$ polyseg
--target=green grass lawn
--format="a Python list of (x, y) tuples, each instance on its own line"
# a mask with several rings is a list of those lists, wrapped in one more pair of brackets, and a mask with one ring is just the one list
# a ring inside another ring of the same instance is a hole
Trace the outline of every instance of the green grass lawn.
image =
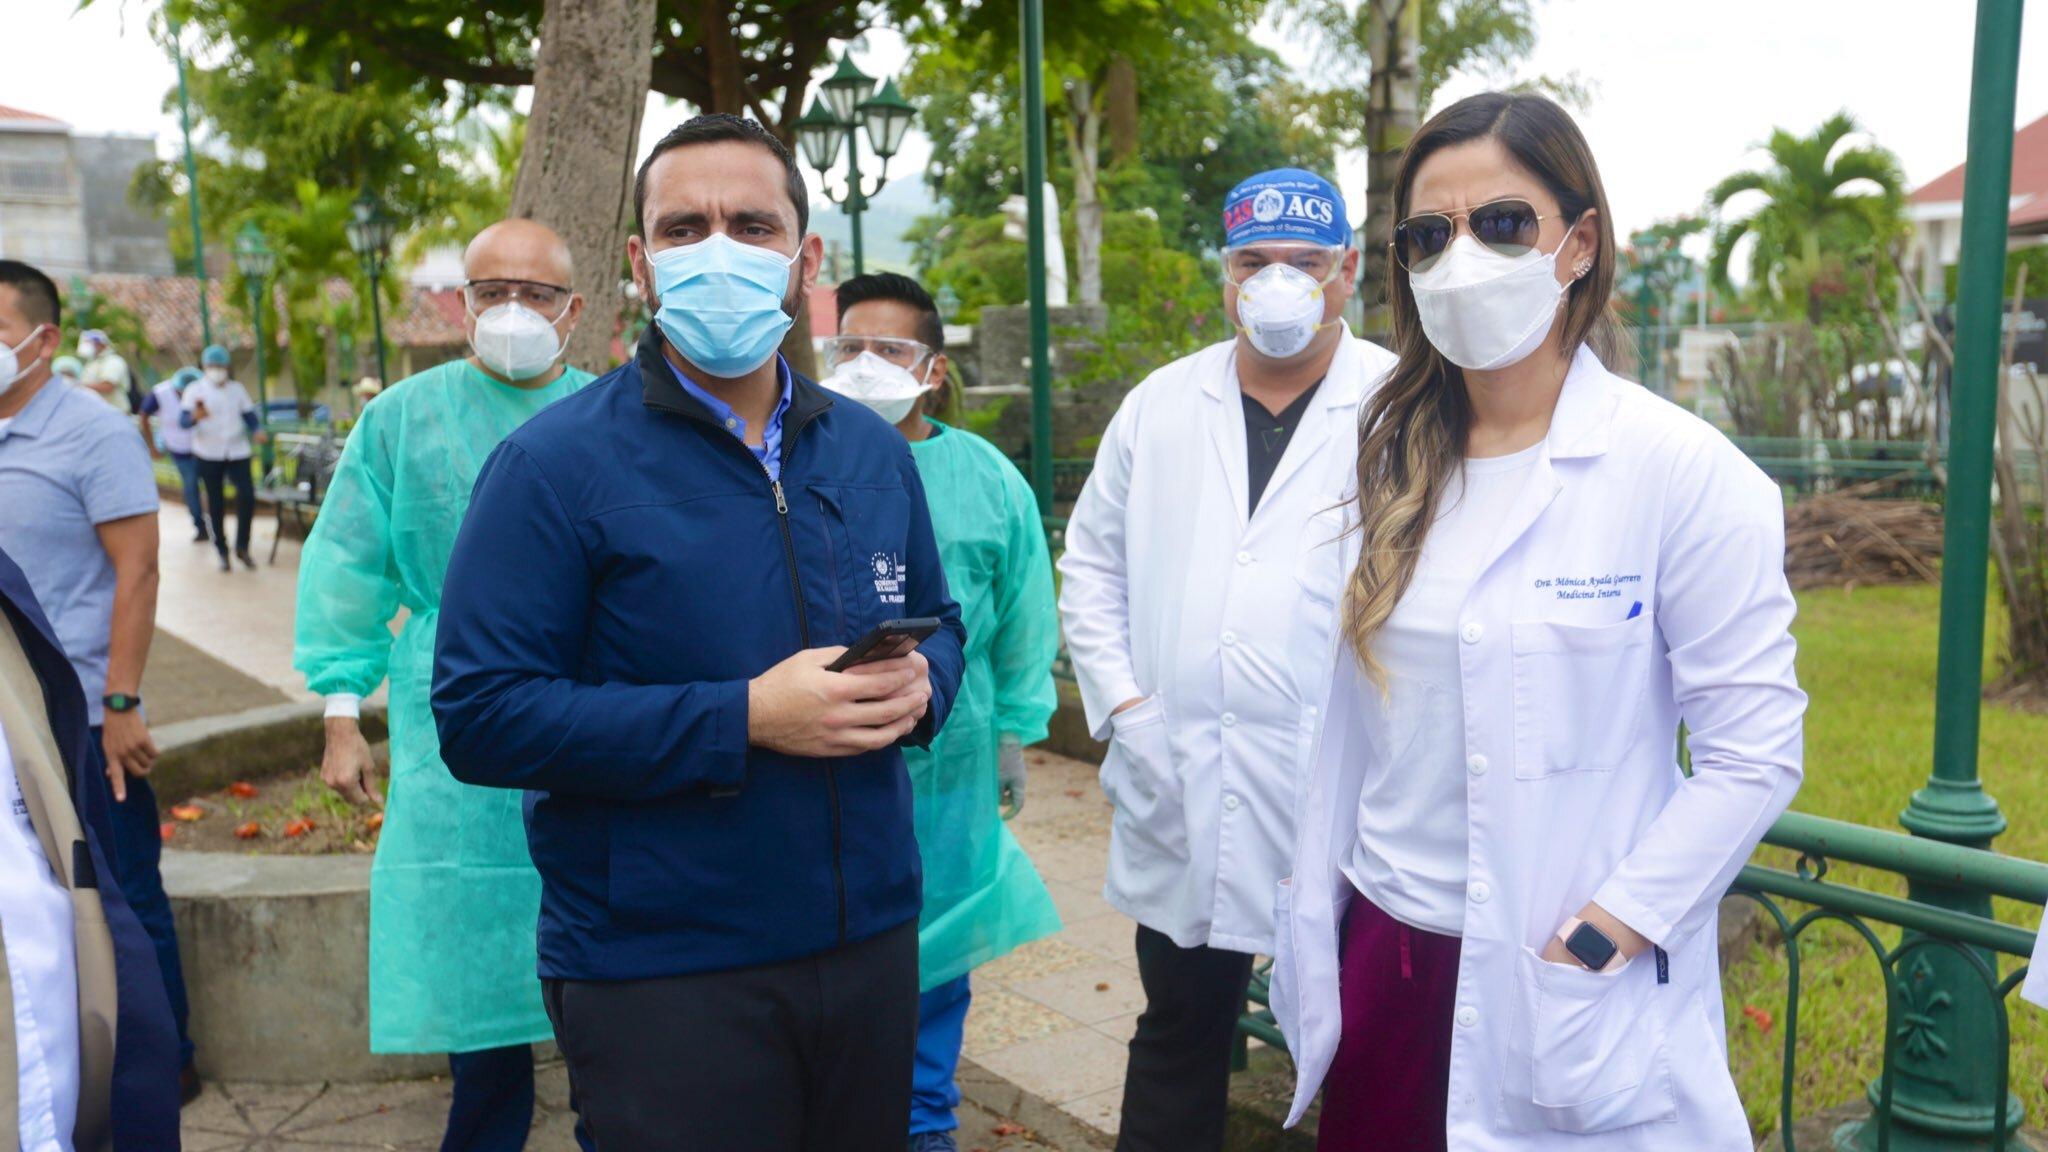
[[(1811, 700), (1805, 732), (1806, 778), (1794, 806), (1797, 811), (1894, 830), (1910, 794), (1927, 779), (1931, 754), (1938, 631), (1938, 588), (1914, 587), (1810, 592), (1800, 595), (1798, 671)], [(1868, 948), (1844, 926), (1816, 926), (1803, 936), (1796, 1107), (1801, 1115), (1856, 1099), (1880, 1069), (1884, 990)], [(1726, 976), (1732, 1063), (1752, 1123), (1761, 1135), (1777, 1128), (1787, 972), (1781, 948), (1759, 945)], [(2010, 827), (1994, 846), (2009, 855), (2048, 861), (2048, 788), (2041, 782), (2048, 718), (1987, 704), (1982, 719), (1980, 770), (1986, 789), (1999, 801)], [(2029, 1126), (2048, 1124), (2048, 1014), (2015, 995), (2007, 1001), (2012, 1015), (2012, 1085), (2026, 1105)], [(1904, 896), (1904, 880), (1892, 874), (1837, 865), (1828, 880)], [(2001, 900), (1998, 918), (2034, 930), (2041, 910)], [(1992, 674), (2003, 626), (2001, 610), (1994, 603), (1987, 640), (1986, 678)], [(1775, 867), (1790, 867), (1793, 854), (1765, 847), (1758, 860)], [(1742, 1011), (1748, 1005), (1768, 1011), (1774, 1025), (1768, 1032)], [(1898, 931), (1873, 924), (1888, 945), (1897, 943)], [(2001, 971), (2010, 972), (2021, 961), (2009, 958)]]

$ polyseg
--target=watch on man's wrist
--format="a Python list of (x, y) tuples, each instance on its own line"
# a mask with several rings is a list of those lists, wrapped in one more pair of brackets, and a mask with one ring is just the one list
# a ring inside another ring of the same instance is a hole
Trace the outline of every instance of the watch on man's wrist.
[(109, 693), (102, 698), (103, 707), (108, 711), (119, 713), (125, 713), (135, 711), (141, 704), (143, 699), (138, 695), (124, 693)]
[(1623, 966), (1626, 961), (1615, 941), (1595, 925), (1574, 917), (1559, 930), (1557, 937), (1571, 956), (1587, 969), (1594, 972), (1611, 972)]

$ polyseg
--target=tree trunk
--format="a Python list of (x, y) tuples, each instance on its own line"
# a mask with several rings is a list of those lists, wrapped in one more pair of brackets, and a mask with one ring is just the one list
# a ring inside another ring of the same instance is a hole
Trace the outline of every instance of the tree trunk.
[(1070, 115), (1067, 135), (1074, 176), (1074, 214), (1076, 226), (1077, 302), (1085, 305), (1102, 303), (1101, 259), (1103, 214), (1099, 196), (1098, 171), (1102, 114), (1095, 101), (1095, 86), (1084, 77), (1070, 83), (1066, 92)]
[(1420, 38), (1421, 0), (1367, 0), (1371, 75), (1367, 120), (1368, 178), (1363, 243), (1360, 297), (1364, 312), (1363, 333), (1385, 339), (1391, 324), (1386, 311), (1388, 278), (1392, 265), (1390, 245), (1395, 220), (1394, 187), (1402, 153), (1420, 125), (1420, 71), (1417, 59)]
[(1105, 83), (1106, 125), (1109, 137), (1112, 163), (1119, 163), (1136, 154), (1139, 146), (1139, 95), (1134, 63), (1126, 56), (1119, 54), (1111, 58)]
[(613, 366), (612, 343), (619, 330), (625, 295), (621, 271), (623, 243), (632, 226), (631, 188), (639, 132), (651, 69), (655, 0), (546, 0), (535, 70), (534, 95), (523, 153), (512, 196), (511, 216), (536, 219), (560, 232), (573, 255), (577, 288), (586, 298), (586, 311), (566, 350), (567, 363), (600, 373)]

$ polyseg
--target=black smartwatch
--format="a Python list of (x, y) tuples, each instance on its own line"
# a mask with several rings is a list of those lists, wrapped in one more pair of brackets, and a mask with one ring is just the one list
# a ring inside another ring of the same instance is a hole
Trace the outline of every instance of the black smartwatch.
[(1558, 936), (1568, 953), (1588, 970), (1595, 972), (1603, 972), (1620, 967), (1623, 962), (1618, 945), (1600, 929), (1592, 924), (1573, 918), (1559, 931)]
[(135, 711), (143, 702), (139, 695), (120, 693), (112, 693), (104, 696), (102, 701), (104, 708), (108, 711), (119, 713), (125, 713)]

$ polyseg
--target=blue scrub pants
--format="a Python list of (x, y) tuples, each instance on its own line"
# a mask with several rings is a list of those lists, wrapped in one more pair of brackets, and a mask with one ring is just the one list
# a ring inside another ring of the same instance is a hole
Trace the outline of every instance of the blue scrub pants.
[[(188, 1031), (189, 1008), (171, 908), (162, 884), (160, 865), (162, 843), (156, 797), (147, 778), (130, 776), (127, 782), (127, 800), (110, 804), (113, 833), (113, 867), (123, 894), (154, 946), (176, 1026), (181, 1067), (190, 1067), (195, 1050)], [(101, 726), (92, 726), (88, 770), (106, 774)]]
[(954, 1111), (961, 1099), (955, 1076), (963, 1045), (965, 1020), (971, 1000), (969, 977), (963, 976), (922, 993), (919, 999), (919, 1025), (915, 1054), (909, 1135), (957, 1130), (958, 1126)]
[[(449, 1055), (453, 1093), (441, 1152), (520, 1152), (525, 1148), (532, 1121), (535, 1100), (534, 1051), (530, 1044)], [(575, 1134), (583, 1152), (596, 1152), (579, 1115)]]
[(201, 486), (198, 474), (198, 459), (190, 453), (169, 453), (179, 476), (183, 498), (194, 525), (196, 534), (206, 536), (209, 532), (201, 499)]

